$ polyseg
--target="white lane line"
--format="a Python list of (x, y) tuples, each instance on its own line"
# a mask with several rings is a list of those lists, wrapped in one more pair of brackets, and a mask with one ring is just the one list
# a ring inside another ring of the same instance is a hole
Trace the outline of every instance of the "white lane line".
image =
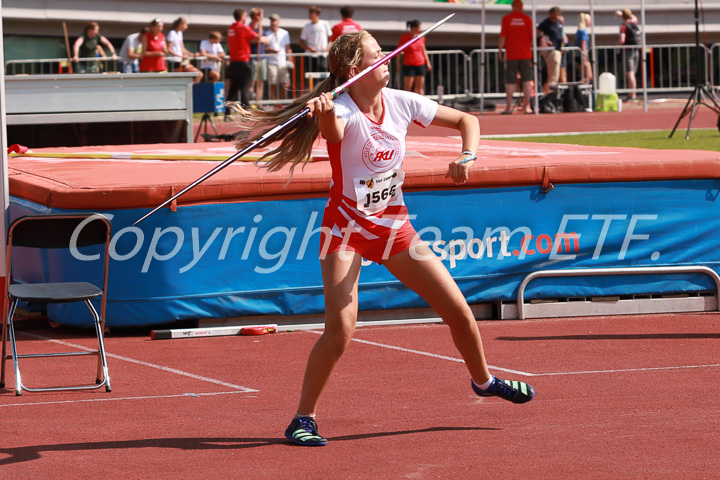
[[(107, 353), (107, 357), (116, 359), (144, 366), (149, 367), (203, 381), (235, 389), (245, 393), (259, 392), (259, 390), (237, 385), (219, 380), (194, 374), (180, 370), (160, 365), (138, 360), (123, 356), (110, 353)], [(66, 346), (86, 351), (91, 351), (94, 349), (83, 346), (27, 332), (23, 332), (23, 334), (36, 338), (49, 341)]]
[(530, 374), (533, 376), (549, 376), (572, 375), (595, 374), (613, 373), (650, 371), (663, 370), (691, 369), (698, 368), (715, 368), (720, 367), (720, 364), (708, 364), (704, 365), (693, 365), (677, 366), (655, 367), (620, 369), (599, 370), (585, 371), (559, 372), (540, 373)]
[[(353, 338), (352, 341), (365, 344), (398, 351), (420, 355), (459, 363), (465, 363), (463, 359), (436, 354), (428, 352), (391, 345), (365, 340)], [(525, 376), (533, 376), (533, 374), (525, 372), (489, 365), (487, 366), (494, 370)], [(310, 330), (309, 333), (322, 334), (321, 331)]]
[[(720, 367), (720, 364), (707, 364), (705, 365), (694, 365), (638, 368), (582, 371), (558, 372), (536, 373), (527, 372), (489, 365), (490, 369), (528, 377), (574, 375), (636, 372), (662, 370), (692, 369), (695, 368), (713, 368)], [(466, 363), (461, 359), (417, 350), (365, 340), (353, 338), (352, 341), (365, 344), (429, 357), (460, 363)], [(309, 333), (322, 334), (322, 331), (313, 330), (309, 330)]]
[(232, 391), (204, 393), (195, 393), (175, 394), (152, 396), (121, 397), (109, 398), (105, 397), (103, 398), (83, 399), (59, 401), (33, 402), (27, 403), (1, 404), (0, 408), (45, 405), (64, 404), (68, 404), (88, 402), (100, 402), (126, 400), (164, 399), (167, 398), (190, 397), (197, 397), (223, 395), (233, 394), (248, 393), (243, 391), (234, 390)]

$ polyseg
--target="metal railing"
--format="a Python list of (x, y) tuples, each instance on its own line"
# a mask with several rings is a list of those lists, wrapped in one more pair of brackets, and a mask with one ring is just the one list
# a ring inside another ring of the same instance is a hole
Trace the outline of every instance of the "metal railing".
[(639, 275), (678, 274), (697, 273), (704, 274), (711, 277), (715, 284), (715, 290), (717, 301), (715, 310), (720, 310), (720, 276), (712, 269), (706, 266), (694, 265), (686, 266), (638, 267), (579, 268), (552, 270), (540, 270), (532, 272), (525, 276), (518, 288), (516, 296), (518, 315), (518, 320), (526, 319), (525, 310), (524, 292), (527, 286), (531, 281), (537, 278), (558, 277), (562, 277), (628, 275)]
[[(471, 51), (468, 55), (468, 61), (469, 77), (467, 91), (473, 95), (480, 95), (481, 84), (486, 98), (505, 98), (505, 93), (505, 64), (499, 60), (499, 49), (485, 49), (484, 75), (481, 79), (483, 51), (478, 49)], [(582, 57), (582, 51), (576, 47), (564, 47), (564, 67), (561, 73), (561, 83), (573, 83), (582, 81), (581, 61)], [(548, 49), (538, 48), (538, 59), (542, 51)], [(541, 76), (541, 70), (537, 74)]]
[[(655, 93), (672, 92), (682, 92), (691, 90), (698, 80), (696, 76), (696, 62), (701, 61), (705, 74), (704, 83), (710, 80), (708, 74), (710, 68), (706, 61), (707, 55), (702, 55), (702, 59), (697, 59), (697, 52), (695, 44), (680, 44), (676, 45), (648, 45), (646, 49), (647, 73), (646, 79), (648, 90)], [(624, 53), (630, 49), (638, 49), (642, 47), (614, 46), (612, 47), (596, 47), (598, 69), (602, 72), (609, 71), (616, 76), (619, 92), (627, 92), (627, 73), (624, 60)], [(638, 81), (638, 88), (642, 88), (643, 82), (640, 68), (638, 67), (637, 75)], [(701, 45), (702, 52), (707, 53), (707, 49)]]
[[(461, 50), (428, 51), (432, 68), (426, 76), (425, 94), (434, 99), (468, 96), (499, 99), (505, 97), (504, 63), (499, 61), (498, 49), (476, 49), (467, 53)], [(647, 74), (644, 80), (639, 65), (636, 73), (638, 90), (647, 84), (649, 93), (666, 93), (689, 92), (698, 81), (696, 74), (697, 62), (702, 62), (700, 66), (705, 74), (702, 83), (720, 84), (720, 44), (715, 44), (708, 48), (702, 45), (700, 59), (694, 44), (678, 44), (674, 45), (647, 45), (646, 50)], [(265, 77), (261, 97), (268, 104), (285, 103), (301, 95), (325, 77), (328, 73), (314, 68), (312, 55), (304, 53), (288, 54), (287, 83), (270, 85)], [(22, 60), (7, 61), (5, 67), (7, 75), (27, 75), (60, 74), (75, 72), (99, 73), (122, 72), (123, 63), (120, 59), (114, 60), (109, 58), (84, 58), (72, 65), (66, 58)], [(628, 92), (624, 55), (627, 50), (641, 47), (617, 46), (595, 46), (590, 52), (596, 79), (603, 71), (615, 74), (618, 93)], [(581, 51), (575, 47), (565, 47), (564, 52), (564, 77), (561, 82), (581, 82)], [(402, 89), (401, 66), (399, 60), (392, 60), (389, 65), (391, 76), (391, 86)], [(204, 56), (191, 59), (192, 64), (199, 68)], [(168, 60), (168, 70), (172, 71), (174, 64)], [(274, 56), (266, 53), (262, 61)], [(225, 68), (221, 68), (222, 80), (225, 75)], [(257, 90), (253, 84), (253, 96)]]
[(713, 85), (715, 89), (720, 89), (720, 44), (715, 44), (711, 46), (709, 53), (709, 57), (710, 73), (709, 75), (711, 84)]
[(468, 91), (468, 56), (463, 51), (457, 50), (449, 50), (445, 51), (428, 51), (428, 54), (432, 68), (426, 79), (425, 93), (436, 98), (440, 96), (447, 96), (451, 98), (460, 95), (465, 95)]

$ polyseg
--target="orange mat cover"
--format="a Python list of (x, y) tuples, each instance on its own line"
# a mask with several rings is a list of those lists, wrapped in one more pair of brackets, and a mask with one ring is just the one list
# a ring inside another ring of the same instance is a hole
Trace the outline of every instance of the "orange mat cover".
[[(406, 174), (404, 189), (483, 188), (570, 183), (593, 183), (716, 178), (720, 177), (720, 154), (716, 152), (686, 150), (682, 151), (544, 144), (504, 141), (482, 141), (468, 183), (460, 188), (444, 178), (448, 164), (461, 150), (460, 139), (452, 137), (408, 137), (404, 167)], [(52, 207), (64, 209), (105, 209), (154, 207), (203, 175), (235, 152), (230, 143), (200, 143), (40, 149), (9, 158), (9, 187), (11, 195)], [(246, 161), (235, 162), (178, 199), (180, 205), (188, 204), (267, 200), (283, 197), (324, 196), (329, 188), (331, 174), (324, 143), (319, 141), (313, 153), (314, 161), (296, 170), (290, 183), (287, 169), (272, 174)], [(213, 156), (216, 160), (175, 160), (190, 155), (200, 157)]]

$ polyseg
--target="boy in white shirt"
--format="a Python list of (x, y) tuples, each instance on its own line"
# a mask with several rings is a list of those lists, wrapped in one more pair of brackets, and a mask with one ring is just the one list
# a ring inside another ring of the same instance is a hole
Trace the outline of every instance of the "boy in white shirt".
[(122, 63), (122, 69), (123, 73), (139, 73), (139, 61), (141, 57), (141, 41), (140, 36), (148, 32), (148, 26), (144, 26), (140, 31), (129, 35), (124, 41), (119, 52), (119, 57)]
[(201, 41), (199, 48), (200, 55), (206, 58), (201, 61), (200, 67), (207, 79), (212, 82), (219, 82), (221, 78), (220, 67), (225, 57), (224, 49), (221, 44), (222, 34), (218, 31), (210, 31), (208, 39)]
[(290, 36), (288, 31), (279, 27), (280, 18), (278, 14), (270, 14), (271, 28), (264, 32), (264, 36), (271, 38), (269, 44), (265, 46), (265, 51), (270, 54), (267, 58), (269, 90), (269, 99), (286, 98), (286, 86), (288, 83), (288, 54), (292, 53), (290, 46)]
[(317, 6), (311, 6), (309, 9), (309, 16), (310, 22), (303, 27), (300, 37), (299, 44), (306, 52), (311, 54), (311, 56), (307, 71), (310, 72), (328, 72), (327, 57), (332, 31), (328, 22), (324, 20), (320, 20), (321, 8)]

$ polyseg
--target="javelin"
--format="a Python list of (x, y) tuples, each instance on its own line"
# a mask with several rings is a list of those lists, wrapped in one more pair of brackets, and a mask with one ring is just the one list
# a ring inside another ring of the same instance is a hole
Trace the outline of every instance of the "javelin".
[[(133, 225), (136, 225), (205, 180), (267, 141), (273, 136), (282, 131), (311, 112), (308, 106), (281, 124), (274, 127), (266, 132), (260, 137), (244, 148), (240, 150), (223, 162), (173, 196), (133, 223)], [(394, 50), (390, 53), (330, 92), (334, 98), (342, 94), (352, 85), (381, 65), (387, 62), (405, 49), (419, 40), (446, 22), (456, 14), (452, 13)]]

